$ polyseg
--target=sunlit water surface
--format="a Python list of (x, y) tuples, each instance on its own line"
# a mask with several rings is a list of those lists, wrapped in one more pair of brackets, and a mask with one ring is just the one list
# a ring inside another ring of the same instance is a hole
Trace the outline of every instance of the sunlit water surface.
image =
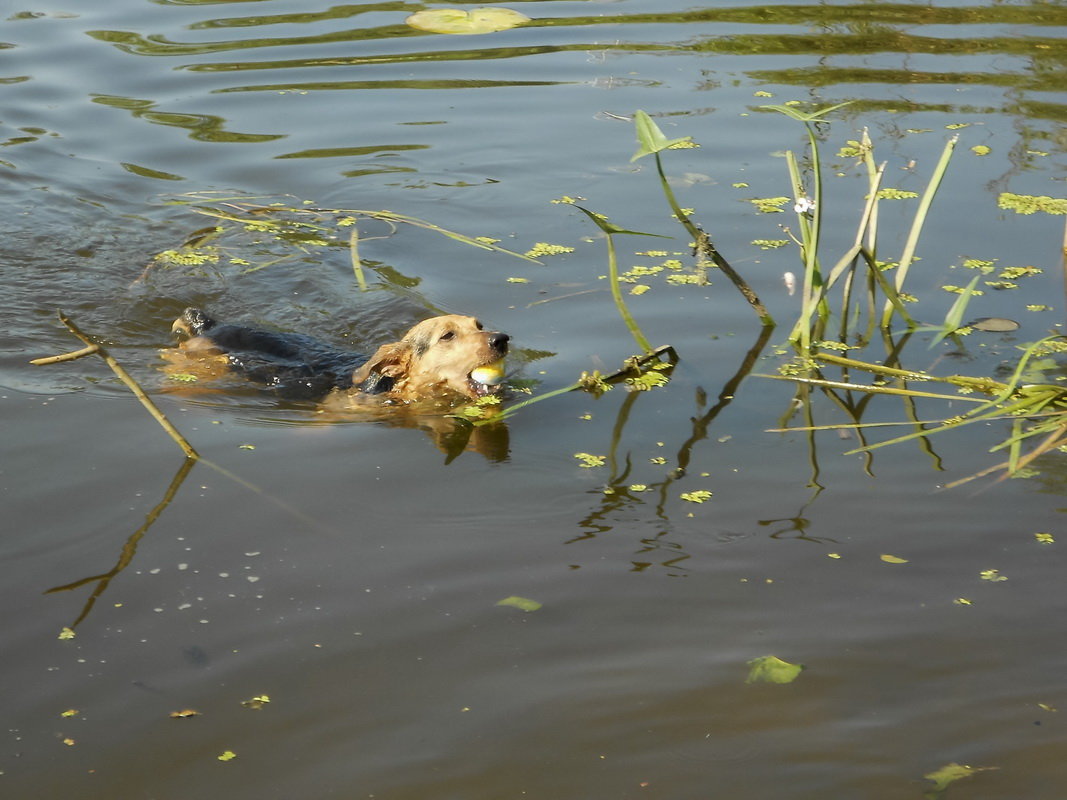
[[(783, 272), (800, 272), (794, 247), (763, 251), (751, 241), (786, 238), (795, 214), (758, 214), (750, 200), (791, 194), (783, 151), (805, 148), (803, 126), (760, 106), (802, 100), (806, 109), (853, 101), (819, 130), (826, 172), (825, 247), (839, 253), (851, 244), (867, 178), (841, 148), (868, 127), (890, 187), (921, 192), (949, 136), (961, 136), (909, 279), (919, 320), (940, 322), (954, 297), (940, 287), (969, 283), (968, 257), (1044, 271), (972, 300), (973, 315), (1014, 318), (1022, 328), (928, 348), (928, 333), (908, 344), (910, 367), (989, 375), (1063, 320), (1060, 220), (998, 210), (998, 194), (1065, 195), (1067, 10), (1060, 2), (745, 5), (707, 8), (657, 0), (510, 3), (533, 23), (489, 36), (433, 36), (403, 24), (421, 3), (187, 2), (60, 2), (5, 10), (0, 123), (5, 334), (0, 349), (5, 530), (0, 540), (0, 705), (5, 714), (0, 794), (14, 798), (666, 798), (919, 798), (936, 787), (925, 775), (953, 762), (984, 768), (950, 790), (966, 798), (1063, 798), (1066, 761), (1063, 543), (1041, 544), (1035, 533), (1061, 535), (1065, 464), (1053, 456), (1032, 479), (937, 489), (995, 463), (1003, 422), (878, 451), (869, 465), (839, 433), (767, 433), (789, 418), (794, 386), (771, 380), (799, 302), (784, 289)], [(666, 154), (674, 189), (783, 324), (769, 337), (722, 274), (705, 287), (647, 275), (627, 302), (654, 344), (672, 344), (682, 358), (668, 386), (645, 393), (569, 394), (530, 407), (458, 452), (431, 431), (385, 421), (322, 425), (311, 406), (286, 405), (238, 385), (216, 394), (193, 393), (158, 372), (171, 321), (186, 305), (368, 348), (438, 310), (476, 315), (514, 336), (517, 377), (538, 392), (568, 385), (584, 370), (613, 371), (636, 350), (608, 295), (604, 240), (565, 195), (627, 228), (673, 237), (619, 239), (624, 269), (677, 257), (691, 275), (688, 236), (671, 220), (650, 159), (632, 163), (634, 110), (650, 112), (669, 136), (692, 136), (702, 147)], [(152, 260), (215, 221), (193, 212), (190, 195), (225, 201), (253, 197), (298, 207), (391, 210), (524, 253), (540, 241), (576, 248), (534, 264), (411, 227), (360, 223), (367, 291), (356, 283), (344, 228), (323, 246), (230, 231), (217, 267), (163, 266)], [(78, 349), (56, 309), (106, 344), (210, 463), (184, 469), (180, 452), (98, 358), (30, 368), (28, 359)], [(746, 684), (749, 660), (770, 654), (807, 667), (790, 685)], [(884, 259), (896, 258), (915, 206), (884, 204)], [(907, 420), (900, 401), (880, 397), (864, 411), (864, 422)], [(916, 408), (918, 419), (941, 419), (963, 409), (932, 402)], [(816, 404), (818, 424), (847, 421), (828, 403)], [(512, 595), (542, 604), (535, 612), (497, 603)], [(588, 468), (576, 453), (605, 457)]]

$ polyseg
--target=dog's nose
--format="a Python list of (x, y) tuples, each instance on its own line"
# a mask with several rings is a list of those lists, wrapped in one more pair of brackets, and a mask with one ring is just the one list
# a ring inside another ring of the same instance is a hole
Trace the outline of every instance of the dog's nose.
[(488, 341), (490, 346), (494, 349), (502, 353), (506, 353), (508, 348), (508, 343), (511, 337), (508, 334), (499, 332), (493, 332), (488, 335)]

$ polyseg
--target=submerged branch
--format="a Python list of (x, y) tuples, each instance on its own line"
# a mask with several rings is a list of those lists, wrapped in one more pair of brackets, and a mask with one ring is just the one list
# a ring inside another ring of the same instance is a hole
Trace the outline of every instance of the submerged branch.
[(165, 415), (148, 396), (140, 386), (110, 354), (103, 346), (94, 342), (67, 316), (59, 310), (58, 317), (71, 333), (87, 345), (84, 349), (76, 352), (32, 361), (36, 365), (70, 360), (95, 353), (103, 359), (123, 384), (125, 384), (146, 409), (167, 433), (179, 446), (188, 458), (199, 459), (200, 455), (171, 423)]

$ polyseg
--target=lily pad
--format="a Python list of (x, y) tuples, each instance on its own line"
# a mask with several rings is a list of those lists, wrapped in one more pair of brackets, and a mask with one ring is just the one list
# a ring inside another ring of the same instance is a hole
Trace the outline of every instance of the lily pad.
[(529, 22), (530, 18), (519, 12), (510, 9), (490, 7), (468, 11), (455, 8), (436, 9), (419, 11), (406, 18), (405, 23), (416, 29), (435, 33), (468, 35), (498, 32), (519, 26)]
[(791, 683), (806, 667), (802, 664), (792, 664), (772, 655), (768, 655), (747, 661), (750, 668), (746, 683), (765, 682), (782, 684)]

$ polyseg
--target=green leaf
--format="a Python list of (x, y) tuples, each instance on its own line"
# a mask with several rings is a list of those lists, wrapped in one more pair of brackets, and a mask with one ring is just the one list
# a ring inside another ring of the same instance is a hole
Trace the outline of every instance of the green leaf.
[(669, 140), (662, 132), (658, 126), (645, 111), (637, 110), (634, 117), (639, 149), (631, 158), (631, 163), (647, 155), (657, 153), (676, 145), (691, 142), (691, 137), (687, 136)]
[(966, 288), (962, 289), (946, 315), (942, 326), (920, 326), (915, 330), (935, 330), (936, 334), (929, 345), (930, 350), (958, 329), (961, 325), (968, 305), (972, 297), (976, 294), (975, 288), (981, 276), (975, 276)]
[(851, 104), (854, 101), (848, 101), (806, 113), (795, 108), (785, 105), (778, 105), (774, 104), (761, 106), (762, 109), (777, 111), (798, 121), (808, 123), (817, 121), (820, 118), (831, 112)]
[(263, 708), (266, 704), (270, 703), (270, 697), (264, 694), (250, 698), (250, 699), (241, 701), (241, 705), (246, 708), (259, 710)]
[(682, 493), (679, 495), (682, 500), (695, 503), (703, 503), (710, 499), (713, 495), (713, 493), (707, 490), (699, 490), (692, 492)]
[(951, 783), (979, 772), (997, 769), (996, 767), (973, 767), (956, 763), (950, 763), (935, 771), (924, 775), (925, 778), (934, 782), (934, 787), (924, 795), (931, 800), (940, 797)]
[(765, 682), (783, 684), (792, 683), (805, 667), (803, 664), (793, 664), (780, 659), (772, 655), (768, 655), (747, 661), (750, 668), (746, 683)]
[(590, 211), (578, 205), (574, 205), (574, 207), (586, 214), (605, 234), (623, 234), (649, 236), (659, 238), (673, 238), (668, 236), (625, 229), (613, 223), (603, 216)]
[(467, 35), (491, 33), (505, 30), (522, 25), (530, 21), (529, 17), (511, 9), (490, 7), (468, 11), (455, 8), (436, 9), (419, 11), (406, 18), (406, 24), (417, 29), (434, 33)]
[(1007, 192), (1002, 192), (998, 198), (998, 206), (1003, 209), (1014, 211), (1019, 214), (1028, 215), (1039, 211), (1050, 214), (1057, 215), (1067, 214), (1067, 198), (1054, 198), (1047, 196), (1020, 195)]
[(511, 596), (497, 602), (496, 605), (501, 606), (508, 606), (517, 608), (526, 612), (530, 612), (535, 611), (541, 608), (542, 604), (534, 600), (518, 596)]

